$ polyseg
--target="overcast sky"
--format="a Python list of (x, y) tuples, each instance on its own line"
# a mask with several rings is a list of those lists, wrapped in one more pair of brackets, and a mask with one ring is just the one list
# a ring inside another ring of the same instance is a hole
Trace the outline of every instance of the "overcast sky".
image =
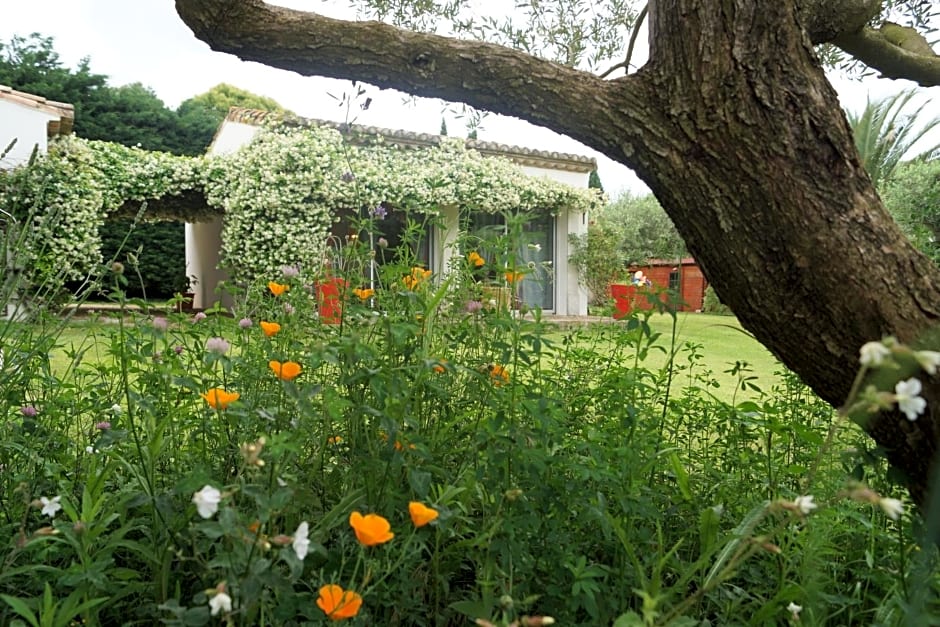
[[(0, 40), (7, 41), (14, 35), (27, 35), (35, 31), (55, 39), (55, 48), (64, 64), (72, 69), (84, 57), (89, 57), (91, 70), (108, 76), (111, 85), (139, 82), (151, 88), (170, 107), (224, 82), (274, 99), (300, 116), (344, 121), (348, 114), (332, 96), (353, 93), (350, 81), (306, 77), (254, 63), (241, 61), (233, 56), (212, 51), (191, 32), (176, 15), (173, 0), (0, 0)], [(626, 189), (640, 194), (647, 190), (630, 170), (571, 139), (512, 118), (490, 115), (485, 118), (478, 138), (540, 149), (587, 155), (597, 158), (602, 183), (613, 198)], [(368, 111), (354, 111), (357, 123), (437, 134), (444, 115), (451, 135), (465, 135), (463, 124), (438, 101), (407, 102), (404, 93), (370, 89), (367, 95), (374, 100)], [(861, 82), (831, 76), (845, 107), (856, 111), (864, 106), (867, 94), (876, 99), (913, 85), (907, 82), (871, 78)], [(348, 17), (347, 3), (330, 0), (278, 0), (276, 4), (317, 11), (336, 17)], [(940, 87), (922, 91), (935, 103), (934, 110), (940, 112)], [(477, 0), (482, 4), (505, 7), (509, 0)]]

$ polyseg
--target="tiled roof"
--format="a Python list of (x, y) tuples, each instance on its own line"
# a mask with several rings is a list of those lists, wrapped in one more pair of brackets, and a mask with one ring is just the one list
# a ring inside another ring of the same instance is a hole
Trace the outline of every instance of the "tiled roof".
[(15, 90), (8, 86), (0, 85), (0, 101), (10, 102), (51, 115), (56, 117), (48, 122), (47, 129), (48, 136), (65, 135), (72, 132), (74, 121), (74, 105), (49, 100), (40, 96)]
[[(488, 156), (499, 156), (510, 159), (520, 165), (586, 173), (596, 169), (597, 164), (594, 158), (581, 155), (539, 150), (487, 141), (465, 139), (466, 147)], [(356, 143), (367, 143), (369, 137), (380, 136), (387, 143), (406, 148), (418, 148), (434, 146), (441, 143), (443, 136), (371, 126), (367, 126), (293, 116), (287, 116), (282, 119), (287, 124), (302, 126), (326, 126), (336, 129)], [(231, 107), (225, 121), (253, 125), (259, 125), (269, 117), (281, 117), (280, 114), (251, 109)]]
[(674, 259), (671, 260), (667, 259), (650, 259), (644, 263), (630, 265), (632, 267), (641, 268), (642, 267), (667, 266), (686, 265), (695, 265), (697, 261), (692, 257), (685, 257), (680, 260)]

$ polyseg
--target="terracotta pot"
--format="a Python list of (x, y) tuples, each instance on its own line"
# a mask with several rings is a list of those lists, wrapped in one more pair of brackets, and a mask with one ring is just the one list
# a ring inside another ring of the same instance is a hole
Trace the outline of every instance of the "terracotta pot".
[(339, 324), (342, 317), (342, 296), (347, 284), (345, 280), (340, 278), (328, 278), (315, 284), (315, 290), (317, 301), (320, 321), (326, 324)]

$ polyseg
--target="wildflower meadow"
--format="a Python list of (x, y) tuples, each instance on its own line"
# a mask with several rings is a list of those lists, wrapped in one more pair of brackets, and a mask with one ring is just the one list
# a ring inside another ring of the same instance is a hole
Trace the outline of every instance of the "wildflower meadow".
[[(936, 624), (935, 545), (925, 541), (925, 524), (856, 423), (873, 410), (896, 405), (913, 421), (923, 412), (918, 375), (937, 371), (937, 355), (877, 339), (861, 348), (859, 384), (842, 410), (823, 404), (786, 370), (757, 376), (745, 363), (727, 364), (733, 390), (722, 389), (706, 358), (709, 346), (676, 340), (677, 315), (669, 306), (566, 330), (539, 312), (484, 298), (474, 277), (485, 260), (474, 251), (457, 256), (448, 272), (434, 273), (413, 259), (382, 265), (372, 279), (360, 270), (373, 251), (361, 238), (347, 242), (328, 277), (286, 266), (255, 283), (232, 287), (235, 305), (192, 314), (175, 303), (155, 314), (123, 296), (130, 269), (108, 265), (106, 292), (114, 310), (107, 321), (75, 322), (38, 310), (31, 320), (3, 322), (0, 441), (0, 623), (7, 625), (317, 625), (343, 621), (351, 625), (857, 625)], [(527, 269), (507, 265), (495, 274), (508, 290)], [(339, 285), (326, 320), (321, 284)]]

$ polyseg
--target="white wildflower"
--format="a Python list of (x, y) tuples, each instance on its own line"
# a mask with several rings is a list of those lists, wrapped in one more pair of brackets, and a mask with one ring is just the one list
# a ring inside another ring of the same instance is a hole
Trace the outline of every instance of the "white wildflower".
[(890, 349), (881, 342), (867, 342), (860, 348), (860, 363), (866, 367), (876, 367), (882, 365), (884, 359), (891, 355)]
[(915, 351), (913, 354), (922, 369), (931, 375), (935, 375), (940, 365), (940, 352), (924, 350), (925, 351)]
[(799, 615), (803, 608), (803, 607), (791, 601), (786, 608), (790, 613), (793, 619), (797, 621), (799, 620)]
[(221, 492), (217, 489), (207, 484), (202, 490), (195, 492), (192, 498), (192, 502), (196, 504), (199, 515), (205, 519), (211, 518), (218, 510), (218, 507), (221, 500)]
[(39, 500), (42, 506), (41, 512), (43, 515), (47, 515), (51, 518), (54, 518), (57, 512), (63, 508), (60, 504), (61, 496), (56, 496), (51, 499), (41, 496)]
[(218, 615), (220, 611), (226, 613), (230, 613), (232, 610), (232, 599), (226, 592), (217, 592), (209, 601), (209, 605), (211, 609), (211, 615), (213, 616)]
[(310, 542), (308, 538), (309, 526), (307, 522), (302, 521), (295, 532), (293, 537), (292, 546), (299, 560), (303, 560), (308, 553)]
[(919, 396), (922, 390), (922, 385), (918, 378), (911, 378), (897, 383), (895, 387), (895, 399), (901, 412), (903, 412), (910, 421), (915, 421), (919, 415), (923, 413), (926, 408), (926, 400)]
[(904, 508), (903, 504), (900, 500), (886, 497), (883, 497), (879, 499), (878, 503), (887, 516), (893, 520), (897, 521), (903, 512)]
[(804, 516), (809, 514), (818, 507), (814, 502), (814, 497), (810, 494), (805, 496), (800, 496), (795, 499), (793, 503), (794, 507)]

